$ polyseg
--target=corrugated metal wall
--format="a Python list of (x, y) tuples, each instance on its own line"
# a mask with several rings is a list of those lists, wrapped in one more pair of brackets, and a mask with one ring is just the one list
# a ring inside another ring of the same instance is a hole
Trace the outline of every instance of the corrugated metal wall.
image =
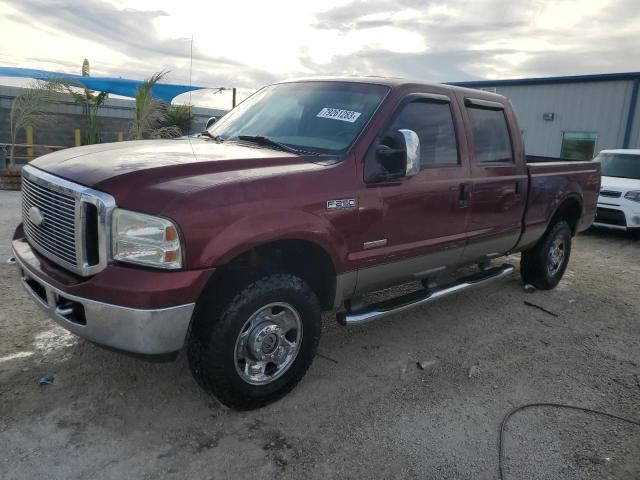
[(631, 132), (630, 139), (630, 143), (629, 148), (640, 148), (640, 92), (638, 92), (638, 97), (636, 105), (634, 119)]
[[(554, 84), (497, 86), (496, 91), (510, 99), (518, 115), (521, 129), (524, 133), (526, 150), (528, 154), (546, 156), (560, 156), (563, 132), (596, 132), (597, 136), (595, 152), (608, 148), (622, 148), (633, 83), (630, 79), (626, 81), (612, 81)], [(632, 131), (630, 148), (640, 148), (640, 106), (638, 106)], [(554, 113), (554, 121), (543, 120), (543, 113)]]

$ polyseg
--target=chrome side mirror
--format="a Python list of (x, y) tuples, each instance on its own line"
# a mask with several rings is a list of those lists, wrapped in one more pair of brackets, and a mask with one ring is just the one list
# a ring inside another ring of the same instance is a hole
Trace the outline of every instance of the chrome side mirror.
[(404, 140), (406, 156), (405, 175), (406, 177), (410, 177), (416, 174), (420, 171), (420, 141), (416, 132), (408, 129), (399, 129), (398, 132), (401, 133)]
[(420, 143), (418, 135), (412, 130), (404, 129), (400, 129), (389, 135), (385, 136), (382, 141), (371, 150), (372, 154), (368, 156), (365, 162), (365, 183), (370, 183), (394, 181), (411, 177), (420, 171)]
[(207, 129), (217, 122), (219, 118), (214, 116), (209, 118), (206, 123), (206, 129)]

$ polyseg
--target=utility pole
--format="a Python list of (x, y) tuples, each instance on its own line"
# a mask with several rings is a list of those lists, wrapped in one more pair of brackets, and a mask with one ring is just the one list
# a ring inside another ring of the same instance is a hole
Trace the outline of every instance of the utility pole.
[(234, 86), (232, 89), (232, 108), (235, 108), (236, 104), (236, 89)]

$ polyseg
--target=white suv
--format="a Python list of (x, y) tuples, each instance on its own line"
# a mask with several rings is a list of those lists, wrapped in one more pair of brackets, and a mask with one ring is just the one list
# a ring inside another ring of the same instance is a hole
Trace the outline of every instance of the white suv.
[(596, 156), (595, 160), (601, 163), (602, 175), (600, 195), (597, 206), (597, 215), (593, 225), (595, 226), (626, 230), (634, 233), (636, 237), (640, 237), (640, 149), (619, 150), (603, 150)]

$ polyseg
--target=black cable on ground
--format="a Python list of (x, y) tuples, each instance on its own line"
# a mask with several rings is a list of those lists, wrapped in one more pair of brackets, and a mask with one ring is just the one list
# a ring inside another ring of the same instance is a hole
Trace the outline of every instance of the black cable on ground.
[(546, 407), (561, 408), (590, 413), (607, 417), (629, 423), (640, 427), (640, 421), (626, 418), (605, 412), (595, 410), (571, 405), (552, 403), (532, 403), (520, 406), (513, 409), (505, 415), (501, 423), (499, 439), (499, 479), (504, 480), (505, 478), (503, 472), (504, 448), (504, 431), (507, 421), (516, 413), (526, 409), (538, 407)]

